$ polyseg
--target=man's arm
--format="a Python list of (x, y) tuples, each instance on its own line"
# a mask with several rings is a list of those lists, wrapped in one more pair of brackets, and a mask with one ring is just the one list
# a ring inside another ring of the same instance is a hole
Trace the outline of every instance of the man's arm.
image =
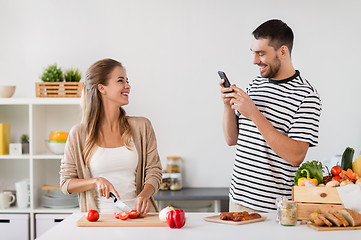
[(249, 119), (253, 121), (260, 132), (268, 144), (275, 153), (282, 158), (288, 162), (293, 166), (298, 166), (301, 164), (305, 157), (309, 147), (309, 143), (300, 141), (294, 140), (284, 135), (275, 129), (272, 125), (266, 118), (258, 109), (254, 104), (251, 98), (242, 90), (234, 85), (230, 86), (235, 92), (226, 94), (227, 97), (231, 97), (233, 99), (229, 102), (232, 106), (232, 109), (237, 110), (244, 116)]

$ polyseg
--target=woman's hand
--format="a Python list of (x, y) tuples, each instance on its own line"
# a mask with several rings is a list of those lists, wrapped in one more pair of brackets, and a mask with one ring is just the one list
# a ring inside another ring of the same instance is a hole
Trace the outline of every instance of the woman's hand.
[(145, 184), (143, 189), (140, 193), (135, 200), (135, 206), (136, 210), (141, 214), (139, 215), (146, 215), (149, 211), (151, 207), (151, 204), (150, 199), (153, 194), (155, 190), (153, 186), (150, 184)]
[(98, 192), (100, 197), (105, 197), (108, 199), (110, 195), (110, 191), (111, 192), (118, 198), (116, 199), (120, 199), (120, 198), (117, 192), (114, 187), (107, 179), (102, 177), (98, 177), (95, 182), (96, 184), (96, 188)]
[(142, 194), (139, 194), (136, 199), (135, 202), (135, 206), (136, 210), (141, 214), (139, 215), (145, 215), (149, 212), (151, 205), (149, 198), (145, 196), (142, 196)]

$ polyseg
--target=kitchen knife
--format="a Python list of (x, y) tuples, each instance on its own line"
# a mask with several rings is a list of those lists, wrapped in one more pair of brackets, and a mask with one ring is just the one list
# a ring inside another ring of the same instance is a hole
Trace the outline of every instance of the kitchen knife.
[(131, 211), (132, 209), (129, 207), (123, 202), (117, 199), (115, 195), (111, 192), (110, 191), (110, 196), (114, 201), (115, 206), (121, 210), (123, 212), (127, 213)]

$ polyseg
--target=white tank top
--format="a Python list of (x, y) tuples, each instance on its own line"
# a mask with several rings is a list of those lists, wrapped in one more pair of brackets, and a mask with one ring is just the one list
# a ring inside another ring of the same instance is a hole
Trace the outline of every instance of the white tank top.
[[(112, 184), (120, 196), (120, 200), (127, 204), (130, 208), (134, 209), (134, 203), (136, 196), (136, 186), (135, 182), (136, 170), (138, 162), (138, 153), (133, 143), (132, 150), (128, 150), (125, 146), (114, 148), (106, 148), (98, 147), (92, 156), (90, 162), (90, 170), (93, 177), (104, 177)], [(112, 213), (120, 211), (114, 205), (112, 198), (107, 199), (104, 197), (99, 197), (99, 192), (96, 199), (100, 213)]]

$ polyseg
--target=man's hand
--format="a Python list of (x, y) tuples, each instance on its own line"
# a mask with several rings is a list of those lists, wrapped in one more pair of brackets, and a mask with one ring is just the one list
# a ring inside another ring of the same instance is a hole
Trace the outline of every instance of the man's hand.
[(231, 98), (230, 102), (232, 109), (236, 110), (245, 117), (251, 120), (252, 120), (255, 115), (260, 112), (259, 111), (258, 109), (255, 105), (253, 101), (243, 90), (239, 88), (235, 85), (230, 86), (232, 87), (230, 88), (234, 90), (234, 92), (225, 94), (225, 98)]
[(219, 84), (221, 87), (221, 96), (224, 103), (225, 104), (229, 105), (231, 100), (231, 98), (226, 96), (228, 95), (227, 94), (231, 92), (233, 90), (230, 88), (226, 88), (223, 86), (224, 80), (223, 78), (219, 83)]

